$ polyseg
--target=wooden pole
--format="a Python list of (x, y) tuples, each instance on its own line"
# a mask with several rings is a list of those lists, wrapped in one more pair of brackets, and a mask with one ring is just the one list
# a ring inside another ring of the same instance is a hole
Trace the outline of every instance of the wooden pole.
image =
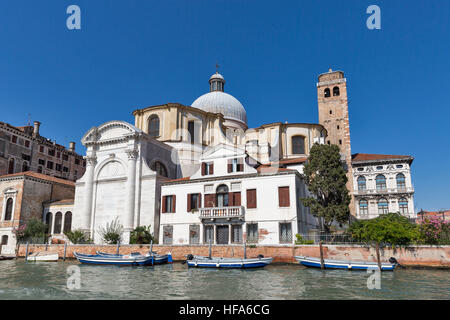
[(153, 245), (153, 240), (151, 240), (150, 249), (150, 254), (153, 255), (152, 247)]
[(209, 259), (211, 259), (212, 250), (211, 245), (211, 239), (209, 239)]
[(376, 246), (376, 253), (377, 257), (378, 267), (380, 271), (382, 270), (381, 267), (380, 252), (379, 248), (379, 244), (377, 241)]
[(322, 239), (319, 243), (320, 253), (320, 257), (321, 269), (324, 269), (324, 261), (323, 252), (323, 248), (322, 246), (323, 242)]
[(118, 241), (117, 244), (116, 254), (119, 255), (120, 241)]
[(64, 254), (63, 261), (67, 260), (66, 259), (67, 244), (67, 242), (65, 242), (64, 247)]
[(246, 252), (246, 245), (245, 241), (243, 241), (244, 249), (244, 259), (248, 258), (247, 257)]
[(28, 250), (29, 244), (27, 240), (26, 247), (25, 262), (27, 262), (28, 252)]

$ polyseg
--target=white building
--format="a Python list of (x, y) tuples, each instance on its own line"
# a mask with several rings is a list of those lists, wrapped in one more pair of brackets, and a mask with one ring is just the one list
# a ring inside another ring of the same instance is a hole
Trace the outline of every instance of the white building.
[[(164, 244), (195, 244), (204, 243), (225, 244), (242, 243), (243, 239), (250, 243), (269, 244), (293, 244), (297, 233), (306, 234), (316, 231), (318, 222), (301, 203), (300, 198), (307, 197), (307, 190), (297, 170), (284, 168), (278, 166), (265, 166), (260, 164), (243, 150), (227, 145), (219, 145), (202, 154), (200, 169), (190, 177), (169, 181), (162, 184), (161, 199), (162, 204), (160, 242)], [(293, 165), (298, 165), (297, 161), (291, 161)]]
[(398, 212), (412, 219), (416, 218), (413, 199), (414, 191), (411, 179), (411, 165), (414, 158), (410, 156), (402, 155), (393, 155), (367, 154), (357, 153), (352, 156), (352, 162), (353, 182), (354, 188), (353, 193), (355, 197), (356, 215), (357, 219), (370, 219), (389, 212)]

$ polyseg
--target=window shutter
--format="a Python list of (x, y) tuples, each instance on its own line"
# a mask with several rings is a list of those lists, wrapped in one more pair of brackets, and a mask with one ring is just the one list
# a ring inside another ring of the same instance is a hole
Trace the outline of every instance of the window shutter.
[(204, 207), (214, 207), (215, 204), (214, 203), (215, 194), (209, 194), (205, 195), (205, 202)]
[(162, 213), (166, 213), (166, 196), (163, 196), (162, 199)]
[(234, 198), (233, 202), (234, 200), (234, 204), (232, 205), (237, 206), (241, 206), (241, 193), (239, 192), (235, 192), (234, 195), (233, 199)]
[(214, 174), (214, 163), (213, 161), (210, 165), (209, 170), (209, 174)]
[(192, 209), (191, 200), (191, 194), (187, 194), (187, 210), (189, 213)]
[(256, 189), (251, 189), (247, 190), (247, 208), (257, 208), (256, 199)]
[(173, 204), (172, 209), (173, 207), (173, 211), (171, 212), (175, 213), (176, 211), (176, 195), (173, 195), (172, 198)]
[(279, 197), (279, 207), (289, 207), (290, 205), (289, 191), (289, 187), (279, 187), (278, 191)]
[(228, 173), (231, 173), (232, 171), (232, 164), (231, 160), (228, 160)]
[(228, 206), (234, 206), (234, 199), (233, 195), (235, 195), (231, 192), (229, 192), (228, 195)]
[(203, 163), (201, 165), (201, 172), (202, 176), (206, 174), (206, 165), (207, 164)]
[(242, 172), (243, 170), (243, 159), (241, 158), (238, 159), (237, 170), (238, 172)]

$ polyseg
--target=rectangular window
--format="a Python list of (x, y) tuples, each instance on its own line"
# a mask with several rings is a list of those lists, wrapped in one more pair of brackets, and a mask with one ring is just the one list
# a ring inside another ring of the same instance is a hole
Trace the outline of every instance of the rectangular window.
[(164, 244), (168, 245), (173, 243), (173, 226), (163, 226), (163, 244)]
[(63, 153), (62, 160), (64, 161), (68, 161), (68, 155), (64, 154)]
[(232, 238), (232, 243), (242, 243), (242, 225), (233, 225), (231, 226)]
[(214, 243), (214, 227), (212, 226), (204, 226), (204, 243), (208, 244), (211, 240), (211, 243)]
[(29, 140), (25, 140), (25, 147), (29, 148), (30, 146), (30, 141)]
[(68, 172), (69, 171), (68, 167), (63, 167), (63, 172)]
[(256, 223), (248, 223), (247, 226), (247, 242), (252, 243), (257, 243), (258, 241), (258, 224)]
[(232, 192), (230, 193), (229, 194), (228, 205), (231, 206), (241, 206), (241, 193), (239, 192)]
[(228, 160), (228, 173), (235, 172), (243, 172), (243, 158), (236, 158)]
[(61, 152), (60, 154), (59, 150), (56, 154), (56, 156), (59, 160), (60, 158)]
[(42, 146), (39, 147), (39, 152), (42, 153), (46, 152), (45, 151), (45, 148)]
[(192, 244), (199, 244), (200, 242), (200, 225), (190, 225), (189, 228), (189, 243)]
[(11, 142), (13, 143), (17, 143), (17, 136), (12, 135), (11, 138)]
[(290, 200), (289, 187), (279, 187), (278, 189), (279, 203), (279, 207), (290, 207)]
[(190, 143), (195, 143), (195, 122), (193, 121), (189, 121), (188, 124), (189, 139)]
[(199, 209), (201, 206), (201, 195), (200, 193), (196, 193), (194, 194), (188, 194), (187, 197), (187, 211), (189, 212), (193, 210), (194, 209)]
[(202, 164), (202, 175), (212, 175), (214, 172), (214, 163), (212, 162), (205, 162), (203, 163)]
[(248, 189), (247, 192), (247, 208), (257, 208), (257, 202), (256, 193), (256, 189)]
[(55, 150), (51, 149), (53, 150), (49, 149), (48, 151), (48, 155), (53, 156), (55, 155)]
[(53, 169), (53, 164), (55, 164), (51, 161), (47, 161), (47, 168), (49, 169)]
[(175, 211), (175, 195), (170, 195), (166, 196), (163, 196), (162, 205), (162, 212), (165, 213), (174, 213)]
[(280, 223), (279, 226), (279, 230), (280, 234), (279, 235), (279, 239), (280, 243), (292, 243), (292, 234), (291, 223)]
[(79, 165), (80, 163), (80, 161), (77, 157), (75, 160), (75, 165)]
[(62, 171), (62, 165), (60, 164), (56, 164), (55, 166), (55, 170), (58, 171)]

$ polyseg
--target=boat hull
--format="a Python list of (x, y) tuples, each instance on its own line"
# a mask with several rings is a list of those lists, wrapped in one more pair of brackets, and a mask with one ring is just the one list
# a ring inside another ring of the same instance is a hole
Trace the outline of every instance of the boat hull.
[(253, 268), (261, 268), (266, 266), (272, 262), (274, 258), (257, 258), (245, 259), (223, 258), (213, 258), (209, 259), (208, 257), (195, 257), (191, 260), (187, 260), (186, 262), (189, 267), (208, 268), (236, 268), (240, 269)]
[[(153, 258), (153, 264), (159, 264), (172, 263), (172, 257), (171, 253), (170, 253), (163, 255), (158, 254), (154, 253)], [(97, 254), (101, 256), (110, 257), (122, 257), (125, 255), (119, 254), (115, 254), (107, 253), (99, 251), (96, 251)], [(150, 256), (148, 253), (147, 255), (143, 255), (146, 256)]]
[(53, 254), (43, 254), (37, 253), (39, 254), (33, 255), (33, 254), (28, 256), (27, 259), (27, 261), (34, 262), (38, 261), (42, 261), (53, 262), (58, 261), (59, 257), (57, 253)]
[(74, 252), (74, 254), (78, 261), (83, 264), (108, 265), (131, 266), (146, 266), (153, 265), (153, 257), (151, 256), (127, 257), (129, 256), (115, 257), (109, 257), (98, 255), (87, 255)]
[[(359, 270), (367, 270), (369, 269), (378, 270), (378, 264), (374, 262), (345, 261), (328, 259), (324, 259), (324, 269), (336, 269)], [(319, 258), (308, 257), (302, 256), (295, 256), (295, 259), (302, 265), (307, 266), (305, 267), (321, 268), (321, 263)], [(393, 271), (397, 264), (385, 263), (381, 263), (381, 271)]]

